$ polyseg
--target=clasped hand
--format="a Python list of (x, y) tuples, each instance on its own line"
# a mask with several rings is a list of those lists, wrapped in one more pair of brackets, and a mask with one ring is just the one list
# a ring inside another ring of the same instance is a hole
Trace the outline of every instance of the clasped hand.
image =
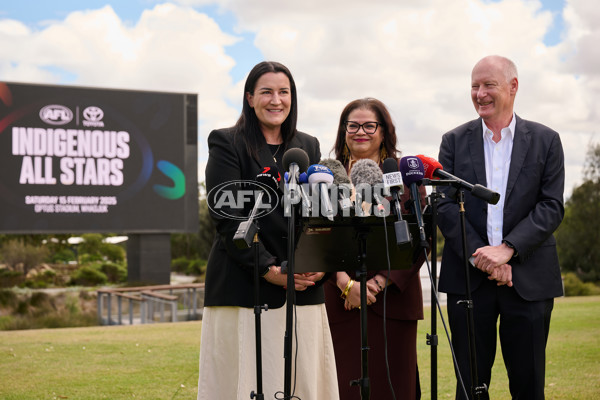
[[(322, 279), (324, 275), (323, 271), (314, 273), (310, 272), (306, 273), (294, 274), (294, 282), (296, 291), (303, 291), (310, 287), (314, 286), (316, 282)], [(281, 266), (271, 266), (267, 274), (263, 276), (267, 281), (273, 284), (287, 288), (287, 274), (281, 273)]]
[[(361, 301), (360, 296), (360, 291), (361, 285), (360, 281), (356, 281), (348, 293), (345, 299), (344, 306), (345, 310), (350, 310), (354, 308), (360, 308)], [(376, 296), (382, 291), (381, 284), (376, 282), (377, 276), (370, 279), (366, 282), (367, 292), (367, 305), (373, 305), (376, 301)], [(386, 282), (380, 276), (379, 282)]]
[(512, 257), (515, 251), (504, 244), (497, 246), (485, 246), (478, 249), (473, 254), (473, 262), (474, 266), (484, 272), (488, 273), (488, 280), (496, 280), (498, 286), (506, 285), (510, 287), (513, 287), (512, 276), (512, 267), (508, 262)]

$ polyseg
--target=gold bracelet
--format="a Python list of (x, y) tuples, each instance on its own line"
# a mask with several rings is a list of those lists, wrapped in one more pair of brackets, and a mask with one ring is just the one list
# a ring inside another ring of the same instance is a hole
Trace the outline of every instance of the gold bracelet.
[(353, 286), (355, 281), (352, 279), (350, 279), (347, 284), (341, 295), (341, 298), (345, 299)]

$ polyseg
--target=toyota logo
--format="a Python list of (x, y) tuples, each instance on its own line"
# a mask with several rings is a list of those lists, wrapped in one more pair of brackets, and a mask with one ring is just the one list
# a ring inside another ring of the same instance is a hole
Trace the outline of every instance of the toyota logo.
[(83, 115), (86, 120), (96, 122), (102, 120), (104, 114), (103, 110), (98, 107), (92, 106), (88, 106), (90, 107), (85, 108), (83, 112)]

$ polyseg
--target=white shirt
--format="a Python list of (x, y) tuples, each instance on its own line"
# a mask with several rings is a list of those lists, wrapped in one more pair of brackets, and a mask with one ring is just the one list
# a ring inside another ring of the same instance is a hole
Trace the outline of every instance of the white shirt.
[(488, 204), (487, 229), (487, 233), (489, 244), (493, 246), (501, 245), (503, 238), (503, 211), (509, 170), (515, 132), (516, 120), (514, 113), (512, 119), (509, 125), (501, 130), (501, 139), (497, 144), (492, 140), (493, 134), (482, 119), (485, 164), (487, 187), (495, 192), (500, 193), (500, 200), (497, 205)]

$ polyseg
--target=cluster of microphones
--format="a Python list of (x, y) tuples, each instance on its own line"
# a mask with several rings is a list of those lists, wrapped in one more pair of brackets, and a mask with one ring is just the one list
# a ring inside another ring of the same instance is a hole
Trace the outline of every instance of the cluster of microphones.
[[(323, 159), (317, 164), (309, 165), (309, 158), (306, 152), (299, 148), (293, 148), (286, 151), (283, 156), (285, 190), (283, 200), (284, 214), (290, 213), (295, 207), (303, 217), (323, 217), (333, 221), (335, 217), (362, 216), (373, 215), (383, 217), (392, 214), (396, 215), (395, 231), (398, 244), (409, 243), (411, 238), (407, 223), (402, 218), (400, 195), (404, 193), (404, 185), (408, 186), (410, 197), (405, 205), (415, 217), (419, 230), (420, 241), (423, 246), (427, 246), (419, 187), (425, 179), (429, 183), (433, 178), (450, 181), (453, 185), (470, 191), (472, 195), (496, 205), (500, 195), (479, 184), (473, 185), (444, 171), (441, 164), (435, 159), (422, 155), (402, 157), (399, 161), (392, 158), (385, 159), (381, 167), (371, 159), (361, 159), (353, 164), (349, 177), (342, 163), (334, 159)], [(255, 178), (258, 182), (274, 190), (280, 187), (281, 176), (276, 166), (268, 166)]]

